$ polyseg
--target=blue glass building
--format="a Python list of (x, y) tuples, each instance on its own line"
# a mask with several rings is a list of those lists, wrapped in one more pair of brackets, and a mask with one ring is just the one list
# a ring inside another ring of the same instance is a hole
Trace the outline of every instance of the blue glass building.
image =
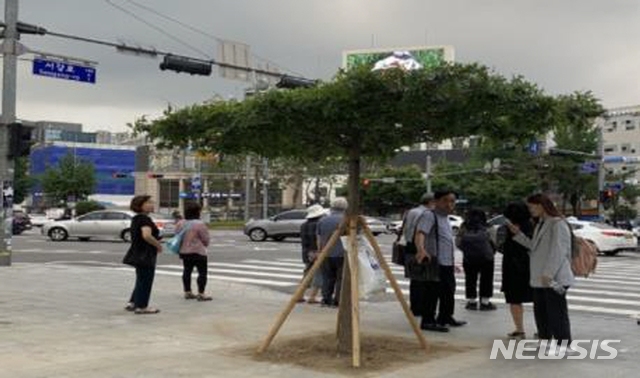
[[(94, 193), (98, 195), (128, 195), (133, 196), (135, 192), (133, 172), (135, 167), (135, 146), (116, 146), (93, 144), (55, 142), (43, 146), (32, 148), (30, 159), (30, 174), (36, 177), (43, 174), (48, 167), (55, 167), (62, 158), (68, 154), (76, 156), (78, 160), (86, 161), (94, 164), (96, 179), (96, 185)], [(41, 188), (36, 185), (32, 190), (32, 194), (37, 197), (41, 194)], [(125, 177), (116, 177), (115, 174), (126, 175)]]

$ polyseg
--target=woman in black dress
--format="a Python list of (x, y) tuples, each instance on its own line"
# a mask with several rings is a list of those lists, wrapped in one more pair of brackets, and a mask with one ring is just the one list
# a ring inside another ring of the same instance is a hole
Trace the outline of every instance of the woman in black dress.
[[(502, 271), (502, 291), (504, 294), (506, 303), (510, 304), (510, 310), (515, 327), (514, 331), (508, 334), (509, 337), (520, 338), (524, 338), (525, 334), (523, 320), (523, 303), (532, 302), (532, 290), (530, 284), (529, 250), (513, 240), (513, 235), (508, 230), (506, 225), (502, 225), (498, 231), (498, 237), (499, 251), (503, 252)], [(510, 203), (503, 214), (510, 222), (518, 226), (526, 236), (531, 237), (533, 233), (534, 228), (529, 211), (525, 203)]]
[(154, 209), (154, 204), (149, 195), (140, 195), (132, 198), (130, 209), (137, 214), (132, 218), (130, 228), (132, 237), (132, 241), (130, 247), (122, 262), (136, 268), (136, 281), (135, 286), (126, 309), (129, 311), (133, 311), (137, 314), (157, 314), (159, 310), (148, 306), (155, 274), (157, 255), (162, 252), (162, 245), (159, 241), (159, 230), (149, 215)]

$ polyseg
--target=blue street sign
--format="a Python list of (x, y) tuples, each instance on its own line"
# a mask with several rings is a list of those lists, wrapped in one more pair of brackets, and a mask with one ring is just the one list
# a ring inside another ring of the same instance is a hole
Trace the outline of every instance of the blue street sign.
[(627, 159), (625, 157), (621, 156), (606, 156), (603, 158), (603, 162), (606, 163), (622, 163), (626, 162)]
[(202, 187), (201, 175), (197, 174), (196, 174), (192, 176), (191, 181), (191, 188), (194, 190), (200, 190)]
[(613, 183), (607, 183), (606, 182), (605, 187), (614, 191), (615, 192), (619, 192), (623, 189), (624, 185), (623, 183), (619, 182), (615, 182)]
[(596, 162), (586, 162), (582, 164), (580, 168), (580, 172), (586, 174), (593, 174), (598, 172), (598, 163)]
[(33, 74), (55, 78), (90, 83), (94, 84), (96, 81), (96, 69), (92, 67), (78, 65), (59, 61), (36, 58), (33, 61)]

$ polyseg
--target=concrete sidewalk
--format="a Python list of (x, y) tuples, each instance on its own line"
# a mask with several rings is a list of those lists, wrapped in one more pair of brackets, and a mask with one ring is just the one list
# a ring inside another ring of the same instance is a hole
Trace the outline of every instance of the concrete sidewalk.
[[(214, 301), (201, 303), (182, 299), (179, 277), (157, 276), (152, 295), (152, 305), (161, 308), (161, 314), (148, 316), (134, 315), (123, 310), (134, 282), (134, 273), (104, 268), (61, 265), (19, 264), (0, 268), (0, 377), (303, 377), (338, 376), (307, 370), (294, 366), (257, 362), (248, 357), (233, 354), (232, 349), (259, 345), (289, 297), (283, 294), (257, 287), (210, 280), (209, 285)], [(466, 312), (458, 305), (456, 317), (470, 321), (469, 325), (446, 334), (426, 334), (430, 341), (445, 341), (454, 345), (471, 346), (473, 350), (402, 369), (366, 375), (385, 377), (543, 377), (596, 376), (610, 378), (636, 376), (639, 364), (640, 328), (630, 319), (571, 313), (574, 339), (621, 339), (622, 343), (616, 346), (620, 352), (615, 360), (504, 361), (489, 359), (492, 342), (510, 331), (511, 324), (506, 310), (502, 306), (495, 313)], [(414, 337), (397, 302), (362, 303), (362, 328), (365, 333), (383, 333), (410, 338)], [(302, 305), (297, 307), (274, 342), (290, 336), (334, 331), (336, 311), (315, 306)], [(532, 317), (528, 308), (527, 329), (533, 332)]]

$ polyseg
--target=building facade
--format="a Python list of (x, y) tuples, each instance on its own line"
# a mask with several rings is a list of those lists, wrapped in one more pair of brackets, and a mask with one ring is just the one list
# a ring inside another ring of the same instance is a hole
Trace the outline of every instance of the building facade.
[[(42, 175), (48, 168), (55, 167), (62, 158), (68, 155), (72, 155), (79, 160), (91, 163), (95, 168), (96, 185), (92, 199), (118, 206), (127, 206), (135, 191), (135, 183), (133, 174), (135, 166), (135, 147), (127, 146), (106, 145), (90, 143), (48, 142), (32, 148), (30, 159), (30, 173), (34, 178)], [(42, 205), (45, 200), (41, 186), (37, 185), (32, 188), (32, 205), (37, 206)]]
[(625, 161), (617, 163), (608, 163), (606, 166), (608, 174), (629, 174), (627, 181), (633, 184), (637, 184), (640, 178), (640, 106), (633, 106), (614, 108), (607, 110), (603, 117), (598, 120), (598, 126), (602, 128), (604, 147), (604, 155), (611, 157), (623, 157)]

